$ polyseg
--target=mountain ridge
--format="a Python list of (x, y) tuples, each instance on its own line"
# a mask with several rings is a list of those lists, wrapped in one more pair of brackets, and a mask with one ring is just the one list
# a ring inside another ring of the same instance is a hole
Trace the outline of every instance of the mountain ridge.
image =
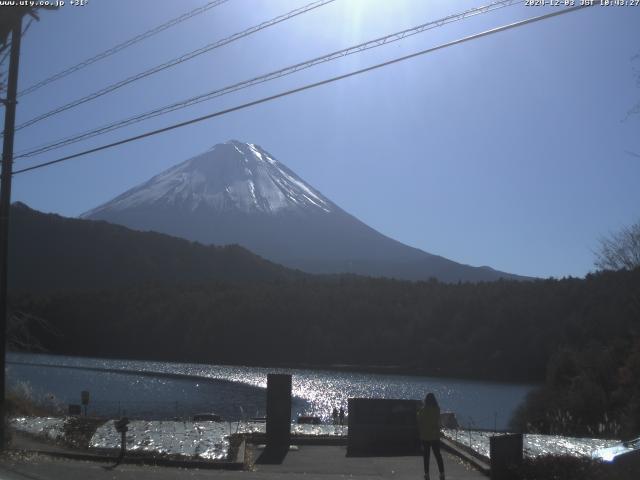
[(59, 215), (39, 212), (17, 201), (11, 206), (9, 251), (10, 263), (8, 284), (12, 291), (29, 291), (33, 292), (114, 288), (125, 288), (150, 283), (168, 285), (206, 283), (214, 281), (230, 283), (239, 282), (284, 281), (308, 276), (264, 259), (237, 245), (209, 246), (155, 232), (141, 232), (105, 222), (63, 217)]
[(489, 267), (475, 267), (458, 263), (404, 244), (375, 230), (341, 208), (258, 145), (230, 140), (164, 171), (106, 203), (84, 213), (81, 218), (107, 221), (138, 230), (152, 230), (207, 244), (238, 244), (263, 257), (280, 264), (312, 273), (350, 273), (410, 280), (427, 280), (433, 277), (442, 281), (492, 281), (500, 278), (524, 280), (528, 278), (495, 270)]

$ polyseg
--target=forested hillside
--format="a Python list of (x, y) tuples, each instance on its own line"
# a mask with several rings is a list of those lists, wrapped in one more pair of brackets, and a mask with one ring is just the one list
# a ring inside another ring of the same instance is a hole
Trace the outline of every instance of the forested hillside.
[(213, 247), (152, 232), (139, 232), (105, 222), (82, 220), (41, 213), (17, 202), (11, 208), (9, 288), (14, 291), (38, 292), (119, 287), (126, 287), (148, 282), (172, 284), (217, 280), (238, 281), (256, 281), (291, 278), (303, 275), (263, 259), (239, 246)]
[(640, 431), (640, 269), (602, 272), (578, 279), (447, 284), (435, 281), (412, 282), (349, 276), (310, 276), (272, 264), (239, 247), (209, 247), (154, 233), (141, 233), (108, 224), (45, 215), (18, 204), (13, 210), (11, 308), (23, 334), (27, 330), (50, 353), (77, 355), (263, 365), (336, 365), (394, 367), (394, 371), (510, 381), (544, 381), (544, 387), (531, 396), (513, 421), (518, 429), (591, 435), (631, 435)]
[(30, 295), (13, 296), (13, 308), (47, 319), (57, 334), (38, 333), (46, 347), (53, 352), (79, 355), (110, 356), (250, 364), (317, 364), (400, 365), (407, 371), (509, 380), (544, 380), (547, 362), (560, 348), (579, 349), (589, 344), (596, 350), (613, 342), (630, 345), (639, 325), (635, 304), (640, 290), (640, 271), (593, 274), (583, 280), (577, 279), (449, 285), (433, 281), (415, 283), (347, 276), (254, 283), (213, 283), (185, 286), (150, 285), (125, 289), (53, 294), (35, 297)]

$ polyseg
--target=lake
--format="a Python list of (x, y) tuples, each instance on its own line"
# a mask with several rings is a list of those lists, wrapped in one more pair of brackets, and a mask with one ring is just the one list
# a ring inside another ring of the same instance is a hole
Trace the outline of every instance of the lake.
[(80, 404), (80, 392), (87, 389), (90, 393), (89, 414), (114, 417), (122, 415), (144, 419), (185, 418), (201, 412), (216, 412), (228, 420), (238, 420), (265, 415), (267, 373), (290, 373), (293, 377), (293, 415), (315, 414), (329, 421), (333, 407), (347, 407), (347, 399), (352, 397), (422, 399), (427, 392), (434, 392), (443, 410), (455, 412), (461, 425), (477, 429), (506, 429), (513, 412), (535, 386), (530, 384), (513, 384), (420, 376), (323, 370), (194, 364), (131, 360), (118, 360), (18, 353), (8, 353), (7, 358), (7, 384), (9, 389), (20, 390), (37, 402), (61, 405)]

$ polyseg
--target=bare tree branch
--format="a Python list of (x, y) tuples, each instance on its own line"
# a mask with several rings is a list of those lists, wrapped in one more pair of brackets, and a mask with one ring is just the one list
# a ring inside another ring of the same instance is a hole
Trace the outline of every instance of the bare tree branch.
[(624, 269), (631, 270), (640, 267), (640, 221), (628, 227), (625, 227), (618, 232), (611, 235), (600, 240), (600, 246), (599, 250), (596, 254), (595, 264), (598, 269), (605, 270), (619, 270)]
[[(631, 116), (640, 114), (640, 101), (635, 104), (632, 108), (628, 110), (627, 115), (627, 120)], [(640, 68), (634, 65), (633, 69), (633, 73), (636, 78), (636, 84), (639, 89), (640, 87)], [(640, 52), (631, 58), (631, 62), (640, 62)]]
[(59, 335), (46, 320), (31, 314), (17, 311), (11, 313), (7, 327), (6, 342), (9, 349), (46, 352), (46, 350), (37, 338), (33, 334), (34, 329), (44, 332), (51, 335)]

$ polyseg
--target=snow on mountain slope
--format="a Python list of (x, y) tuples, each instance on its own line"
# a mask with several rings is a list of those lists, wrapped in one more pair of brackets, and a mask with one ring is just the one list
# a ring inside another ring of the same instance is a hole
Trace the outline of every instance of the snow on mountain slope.
[(104, 220), (138, 230), (151, 230), (207, 244), (239, 244), (272, 261), (313, 273), (332, 273), (345, 272), (423, 281), (432, 277), (447, 281), (475, 281), (517, 277), (484, 267), (471, 267), (405, 245), (378, 232), (343, 210), (301, 179), (292, 171), (259, 146), (231, 140), (165, 171), (110, 201), (82, 215), (85, 219)]
[(192, 211), (202, 207), (208, 207), (218, 211), (229, 211), (234, 210), (246, 213), (258, 212), (270, 214), (285, 210), (300, 210), (309, 209), (330, 213), (332, 203), (306, 184), (285, 166), (273, 158), (270, 154), (254, 144), (247, 144), (232, 140), (224, 144), (219, 144), (206, 152), (155, 176), (147, 182), (123, 194), (104, 205), (83, 214), (84, 218), (91, 218), (106, 210), (118, 211), (145, 206), (164, 204), (174, 206), (183, 206)]

